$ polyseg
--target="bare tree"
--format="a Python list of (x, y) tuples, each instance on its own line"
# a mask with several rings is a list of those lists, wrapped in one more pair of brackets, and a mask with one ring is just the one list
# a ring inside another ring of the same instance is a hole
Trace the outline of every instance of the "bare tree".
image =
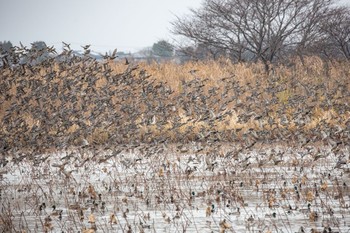
[(306, 12), (307, 14), (302, 17), (302, 23), (299, 30), (296, 46), (291, 48), (293, 50), (288, 54), (297, 54), (303, 63), (303, 57), (306, 55), (320, 54), (314, 49), (319, 46), (319, 42), (323, 41), (324, 37), (324, 32), (320, 28), (323, 21), (327, 20), (332, 14), (332, 6), (333, 2), (329, 0), (313, 0), (311, 6), (310, 10)]
[(269, 70), (269, 65), (273, 62), (284, 56), (287, 51), (299, 49), (301, 51), (317, 34), (317, 26), (324, 16), (329, 10), (333, 1), (329, 0), (227, 0), (205, 0), (202, 6), (199, 10), (192, 10), (192, 16), (187, 18), (178, 18), (173, 24), (173, 33), (177, 35), (181, 35), (191, 39), (193, 42), (213, 46), (221, 49), (225, 49), (230, 56), (236, 61), (249, 60), (255, 61), (259, 60), (263, 62), (267, 71)]
[(205, 1), (201, 9), (197, 10), (191, 9), (192, 17), (180, 19), (178, 16), (177, 21), (173, 22), (174, 29), (172, 33), (184, 36), (195, 42), (196, 47), (202, 47), (206, 46), (210, 52), (214, 48), (221, 51), (226, 51), (226, 53), (231, 55), (233, 59), (241, 61), (243, 52), (239, 42), (243, 39), (242, 35), (238, 31), (234, 24), (230, 22), (223, 17), (217, 17), (221, 14), (220, 9), (214, 6), (216, 3), (209, 1)]
[[(321, 31), (324, 32), (324, 37), (323, 39), (324, 43), (322, 47), (322, 51), (327, 55), (332, 57), (334, 56), (339, 57), (339, 55), (346, 58), (348, 60), (350, 60), (350, 9), (345, 7), (337, 7), (339, 8), (334, 8), (331, 12), (330, 16), (325, 20), (323, 20), (321, 27)], [(326, 43), (329, 46), (325, 46)]]

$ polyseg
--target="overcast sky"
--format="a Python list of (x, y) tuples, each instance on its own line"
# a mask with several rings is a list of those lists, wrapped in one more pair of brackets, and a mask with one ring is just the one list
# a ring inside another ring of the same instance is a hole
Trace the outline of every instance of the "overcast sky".
[(23, 44), (28, 45), (32, 42), (37, 41), (44, 41), (49, 45), (53, 45), (57, 48), (62, 48), (62, 41), (72, 44), (72, 48), (79, 49), (81, 45), (92, 44), (92, 50), (102, 52), (112, 50), (117, 47), (119, 51), (133, 52), (149, 46), (161, 39), (166, 39), (172, 42), (172, 36), (170, 32), (171, 26), (169, 22), (174, 20), (176, 15), (180, 16), (189, 13), (189, 8), (198, 8), (203, 0), (0, 0), (0, 20), (1, 24), (0, 41), (11, 41), (14, 45), (18, 45), (20, 40)]

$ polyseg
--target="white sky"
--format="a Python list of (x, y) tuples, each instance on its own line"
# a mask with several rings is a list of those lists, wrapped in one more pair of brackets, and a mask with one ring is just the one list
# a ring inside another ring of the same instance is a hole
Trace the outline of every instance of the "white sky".
[(10, 41), (15, 45), (19, 45), (19, 41), (26, 45), (36, 41), (45, 41), (49, 46), (53, 45), (59, 50), (62, 46), (62, 41), (70, 43), (72, 48), (81, 50), (80, 45), (91, 44), (92, 50), (102, 52), (110, 51), (117, 47), (119, 51), (134, 52), (148, 46), (152, 46), (156, 42), (161, 39), (166, 39), (172, 42), (173, 35), (170, 32), (171, 26), (170, 22), (174, 20), (176, 15), (180, 16), (189, 13), (189, 8), (198, 8), (203, 0), (0, 0), (0, 21), (2, 25), (0, 31), (0, 41)]

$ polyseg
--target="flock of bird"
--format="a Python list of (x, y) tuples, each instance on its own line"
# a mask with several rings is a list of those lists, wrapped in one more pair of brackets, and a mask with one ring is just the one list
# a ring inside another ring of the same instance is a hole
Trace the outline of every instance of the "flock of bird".
[[(98, 61), (90, 56), (89, 46), (83, 46), (84, 54), (80, 56), (75, 55), (68, 44), (64, 44), (63, 52), (57, 55), (52, 47), (33, 51), (23, 46), (12, 48), (11, 52), (2, 54), (3, 65), (0, 75), (0, 154), (16, 154), (11, 157), (1, 158), (1, 168), (10, 169), (6, 164), (10, 162), (20, 167), (25, 158), (32, 158), (34, 167), (42, 166), (57, 173), (53, 178), (58, 190), (62, 176), (71, 183), (77, 170), (88, 171), (87, 180), (98, 165), (103, 169), (116, 169), (126, 176), (112, 182), (117, 183), (124, 179), (121, 189), (112, 185), (105, 190), (99, 182), (101, 194), (98, 201), (97, 194), (78, 198), (84, 200), (74, 204), (78, 209), (90, 198), (99, 206), (107, 207), (102, 201), (109, 196), (112, 191), (122, 195), (134, 177), (140, 177), (134, 182), (146, 190), (148, 184), (155, 185), (155, 189), (149, 190), (150, 200), (158, 204), (164, 202), (164, 197), (173, 193), (164, 193), (158, 183), (153, 184), (156, 176), (170, 188), (181, 188), (176, 181), (181, 178), (190, 187), (191, 178), (199, 182), (208, 182), (208, 186), (186, 192), (186, 198), (178, 201), (189, 201), (182, 208), (192, 207), (191, 203), (208, 196), (212, 199), (206, 211), (207, 218), (214, 212), (217, 203), (225, 203), (226, 207), (233, 210), (225, 195), (241, 205), (234, 214), (239, 215), (245, 204), (239, 191), (245, 192), (245, 187), (254, 186), (251, 174), (256, 174), (256, 187), (259, 194), (266, 183), (273, 186), (278, 178), (271, 178), (277, 171), (270, 172), (271, 167), (283, 165), (281, 169), (298, 168), (301, 177), (308, 175), (302, 169), (312, 172), (314, 165), (326, 158), (334, 164), (333, 168), (345, 175), (349, 173), (347, 165), (349, 160), (350, 122), (349, 114), (350, 81), (347, 76), (340, 80), (303, 80), (296, 77), (288, 79), (271, 73), (269, 77), (242, 84), (233, 74), (228, 77), (218, 77), (214, 86), (208, 77), (199, 77), (197, 72), (190, 70), (192, 80), (182, 80), (180, 87), (174, 87), (152, 75), (126, 59), (124, 72), (118, 73), (113, 68), (116, 50), (111, 55), (106, 54), (103, 61)], [(300, 197), (315, 205), (314, 191), (329, 196), (327, 188), (317, 184), (317, 188), (302, 187), (303, 179), (298, 176), (295, 183), (290, 176), (282, 185), (299, 206)], [(53, 148), (64, 151), (72, 146), (82, 150), (76, 155), (72, 152), (63, 152), (60, 159), (40, 153)], [(274, 206), (276, 191), (272, 189), (264, 194), (269, 209), (280, 208)], [(332, 174), (327, 175), (324, 167), (320, 166), (321, 178), (329, 182), (335, 181)], [(181, 218), (182, 212), (176, 210), (175, 218), (163, 217), (168, 224)], [(219, 224), (224, 233), (231, 225), (224, 219)], [(315, 220), (314, 205), (304, 210)], [(273, 145), (286, 145), (289, 151), (278, 151)], [(49, 227), (55, 215), (50, 214), (44, 221)], [(258, 223), (252, 215), (246, 221), (248, 225)], [(174, 145), (176, 153), (168, 157), (169, 147)], [(63, 189), (64, 195), (75, 200), (76, 196)], [(46, 199), (35, 211), (44, 212)], [(67, 211), (60, 210), (57, 215), (67, 219)], [(48, 52), (49, 56), (39, 62), (37, 58)], [(285, 207), (292, 213), (300, 210), (290, 206)], [(128, 198), (123, 197), (121, 206), (128, 204)], [(274, 211), (268, 219), (276, 218), (279, 214)], [(174, 205), (174, 197), (170, 196), (167, 201)], [(173, 178), (175, 182), (167, 182), (163, 177)], [(144, 171), (151, 171), (150, 177), (145, 177)], [(89, 224), (95, 223), (95, 218), (89, 217)], [(344, 177), (344, 185), (338, 190), (347, 190)], [(121, 218), (127, 219), (127, 208)], [(94, 193), (90, 185), (87, 193)], [(271, 149), (260, 149), (267, 145)], [(85, 192), (83, 188), (74, 192)], [(15, 153), (22, 149), (24, 153)], [(111, 225), (117, 220), (110, 220)], [(281, 197), (285, 195), (282, 188)], [(155, 190), (159, 193), (154, 197)]]
[[(116, 50), (110, 55), (106, 54), (103, 61), (98, 61), (90, 56), (89, 46), (84, 46), (84, 56), (78, 56), (73, 53), (68, 44), (64, 44), (63, 52), (57, 55), (52, 47), (32, 51), (23, 46), (12, 48), (12, 52), (2, 55), (3, 65), (0, 75), (0, 102), (1, 106), (0, 117), (0, 152), (26, 147), (38, 150), (45, 148), (59, 148), (83, 144), (96, 145), (156, 143), (166, 142), (173, 143), (185, 143), (191, 141), (214, 142), (241, 142), (248, 148), (260, 141), (277, 141), (306, 144), (310, 142), (322, 141), (333, 146), (340, 144), (348, 144), (350, 136), (350, 123), (349, 114), (350, 86), (348, 77), (338, 80), (317, 81), (294, 78), (286, 79), (273, 74), (266, 78), (242, 85), (233, 74), (229, 77), (218, 77), (215, 86), (209, 86), (207, 77), (198, 77), (192, 71), (193, 79), (182, 81), (180, 87), (174, 87), (148, 74), (146, 70), (139, 68), (137, 64), (126, 63), (124, 73), (117, 73), (113, 68), (113, 61), (116, 57)], [(317, 111), (323, 113), (332, 112), (331, 116), (327, 118), (317, 115)], [(50, 55), (38, 63), (35, 59), (46, 53)], [(27, 63), (21, 62), (24, 55)]]

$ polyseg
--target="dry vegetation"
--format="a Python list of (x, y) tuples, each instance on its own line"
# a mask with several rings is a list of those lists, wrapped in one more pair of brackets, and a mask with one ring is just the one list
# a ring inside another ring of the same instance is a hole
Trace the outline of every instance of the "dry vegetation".
[(349, 148), (340, 146), (335, 150), (331, 147), (314, 144), (304, 147), (257, 144), (254, 149), (246, 149), (239, 145), (215, 143), (208, 146), (203, 143), (193, 143), (185, 145), (143, 145), (135, 148), (129, 145), (119, 146), (109, 149), (93, 149), (79, 148), (45, 154), (35, 154), (31, 159), (20, 153), (14, 154), (1, 161), (0, 200), (0, 232), (80, 232), (84, 233), (105, 232), (260, 232), (268, 233), (277, 232), (348, 232), (350, 211), (350, 185)]
[(296, 59), (290, 66), (278, 65), (267, 75), (262, 64), (233, 64), (226, 60), (198, 62), (191, 62), (179, 65), (173, 63), (133, 64), (127, 66), (120, 62), (98, 62), (86, 56), (81, 58), (71, 56), (62, 62), (52, 59), (37, 66), (27, 65), (3, 69), (1, 73), (0, 145), (3, 152), (13, 148), (60, 148), (72, 145), (81, 145), (83, 141), (93, 145), (105, 145), (119, 143), (137, 144), (145, 142), (234, 141), (244, 142), (247, 146), (257, 141), (273, 141), (278, 140), (294, 143), (306, 143), (310, 141), (330, 140), (344, 142), (349, 140), (349, 89), (350, 66), (345, 62), (325, 62), (315, 57), (306, 58), (304, 66)]

